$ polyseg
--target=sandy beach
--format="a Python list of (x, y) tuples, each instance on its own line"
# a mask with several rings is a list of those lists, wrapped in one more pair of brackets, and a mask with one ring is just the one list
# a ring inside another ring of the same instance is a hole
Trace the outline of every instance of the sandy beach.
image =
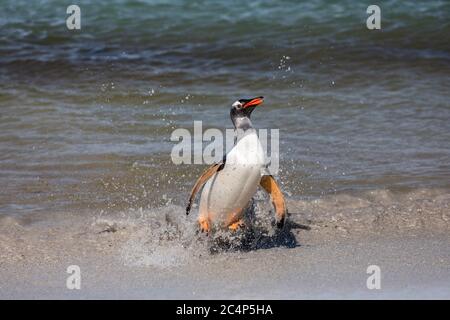
[[(195, 233), (195, 222), (182, 216), (182, 207), (170, 206), (155, 212), (130, 213), (111, 217), (98, 217), (87, 221), (71, 215), (55, 219), (49, 229), (48, 217), (41, 217), (45, 223), (25, 221), (18, 219), (1, 219), (1, 252), (0, 297), (5, 299), (232, 299), (450, 299), (450, 243), (448, 215), (449, 195), (438, 195), (426, 205), (418, 193), (408, 195), (417, 199), (409, 204), (417, 214), (417, 221), (401, 222), (403, 213), (411, 216), (411, 210), (404, 208), (392, 197), (389, 207), (362, 199), (345, 200), (353, 206), (340, 206), (340, 212), (327, 218), (322, 214), (340, 199), (332, 198), (319, 201), (289, 202), (289, 206), (299, 211), (290, 215), (289, 222), (283, 234), (278, 236), (267, 222), (260, 225), (265, 235), (251, 246), (242, 246), (242, 238), (235, 242), (233, 247), (210, 253), (215, 242)], [(69, 290), (66, 286), (68, 265), (78, 265), (81, 270), (81, 290)], [(366, 272), (369, 265), (378, 265), (381, 271), (381, 289), (369, 290), (365, 284), (369, 276)], [(377, 219), (370, 218), (374, 210), (380, 212)], [(446, 209), (431, 210), (437, 203)], [(438, 221), (441, 227), (438, 232), (432, 225)], [(382, 197), (385, 203), (388, 195), (384, 193)], [(221, 237), (233, 238), (228, 234)]]

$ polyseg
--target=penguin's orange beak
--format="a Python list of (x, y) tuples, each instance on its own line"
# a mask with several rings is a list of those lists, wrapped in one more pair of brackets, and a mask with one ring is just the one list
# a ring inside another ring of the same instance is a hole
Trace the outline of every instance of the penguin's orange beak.
[(243, 108), (245, 108), (253, 106), (257, 106), (263, 103), (263, 99), (265, 99), (261, 96), (259, 97), (254, 98), (247, 102), (243, 105)]

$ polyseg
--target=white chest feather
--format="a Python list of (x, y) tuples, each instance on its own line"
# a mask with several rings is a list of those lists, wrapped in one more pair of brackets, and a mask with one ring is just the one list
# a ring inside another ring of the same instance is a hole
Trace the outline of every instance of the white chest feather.
[(265, 157), (263, 149), (256, 133), (250, 132), (242, 137), (231, 151), (227, 154), (226, 161), (224, 168), (215, 175), (206, 183), (201, 196), (200, 205), (201, 214), (207, 214), (212, 219), (216, 221), (225, 221), (230, 214), (236, 214), (246, 207), (252, 197), (255, 193), (261, 178), (261, 173), (264, 167)]
[(227, 159), (226, 164), (234, 165), (253, 166), (260, 166), (264, 165), (264, 153), (260, 141), (255, 131), (251, 133), (246, 135), (241, 138), (234, 147), (227, 155)]

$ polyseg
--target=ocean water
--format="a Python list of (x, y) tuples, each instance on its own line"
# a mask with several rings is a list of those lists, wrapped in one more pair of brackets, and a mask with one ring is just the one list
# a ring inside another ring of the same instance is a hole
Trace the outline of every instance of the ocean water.
[(381, 1), (382, 30), (368, 30), (365, 25), (367, 4), (361, 2), (316, 0), (303, 3), (295, 1), (76, 1), (82, 10), (81, 30), (69, 31), (66, 27), (66, 3), (59, 1), (3, 0), (0, 5), (0, 215), (23, 216), (52, 212), (96, 215), (100, 212), (123, 212), (172, 205), (183, 207), (194, 181), (206, 166), (171, 163), (170, 152), (175, 143), (170, 141), (170, 134), (177, 128), (193, 129), (193, 121), (203, 121), (204, 127), (233, 128), (228, 114), (231, 103), (240, 98), (263, 95), (266, 102), (251, 115), (257, 128), (280, 129), (280, 170), (278, 178), (287, 197), (293, 201), (313, 200), (328, 197), (359, 203), (358, 197), (369, 199), (371, 194), (391, 195), (420, 194), (419, 199), (448, 194), (450, 189), (450, 1)]

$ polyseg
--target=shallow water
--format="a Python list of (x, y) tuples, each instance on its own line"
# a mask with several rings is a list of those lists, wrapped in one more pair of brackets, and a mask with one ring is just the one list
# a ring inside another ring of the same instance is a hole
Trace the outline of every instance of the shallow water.
[(97, 215), (101, 212), (126, 212), (130, 210), (149, 209), (172, 204), (183, 206), (193, 182), (203, 169), (200, 165), (174, 165), (170, 158), (170, 132), (179, 127), (192, 129), (194, 119), (203, 121), (204, 127), (231, 128), (228, 112), (231, 103), (241, 97), (264, 95), (267, 102), (252, 114), (255, 127), (280, 129), (281, 179), (284, 190), (290, 199), (314, 199), (335, 194), (358, 195), (371, 190), (401, 194), (421, 189), (448, 194), (450, 187), (450, 118), (449, 91), (450, 49), (448, 40), (450, 7), (448, 1), (382, 2), (382, 31), (370, 31), (365, 28), (365, 5), (347, 1), (311, 1), (305, 4), (288, 1), (277, 4), (265, 1), (252, 2), (202, 1), (196, 3), (152, 1), (78, 1), (82, 11), (82, 31), (70, 32), (65, 28), (65, 8), (57, 1), (2, 1), (0, 19), (0, 215), (36, 214), (40, 212), (73, 212)]

